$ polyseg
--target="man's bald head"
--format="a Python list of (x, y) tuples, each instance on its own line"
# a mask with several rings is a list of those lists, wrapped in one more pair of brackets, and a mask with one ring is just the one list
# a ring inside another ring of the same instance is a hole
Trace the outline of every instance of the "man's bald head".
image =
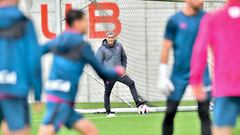
[(185, 0), (186, 3), (191, 7), (196, 10), (202, 9), (203, 7), (204, 0)]

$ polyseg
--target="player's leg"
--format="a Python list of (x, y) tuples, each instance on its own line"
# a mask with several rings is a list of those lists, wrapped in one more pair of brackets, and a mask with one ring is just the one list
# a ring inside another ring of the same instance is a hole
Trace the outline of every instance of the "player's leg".
[(25, 128), (19, 131), (12, 131), (14, 132), (10, 131), (9, 133), (11, 133), (8, 135), (30, 135), (30, 131), (29, 128)]
[(234, 97), (220, 97), (222, 98), (217, 98), (215, 99), (214, 114), (214, 123), (213, 134), (216, 135), (230, 135), (232, 134), (232, 130), (233, 128), (236, 124), (236, 120), (239, 114), (240, 102), (240, 98)]
[(140, 102), (138, 94), (136, 89), (135, 82), (127, 75), (125, 75), (118, 80), (118, 81), (128, 86), (130, 90), (132, 96), (137, 106), (140, 106), (141, 105)]
[(198, 102), (198, 113), (201, 123), (201, 134), (204, 135), (210, 135), (212, 134), (211, 129), (211, 121), (210, 117), (209, 110), (210, 101), (208, 100), (203, 102)]
[(55, 135), (56, 134), (55, 131), (54, 125), (41, 125), (38, 132), (38, 135)]
[(62, 126), (66, 121), (70, 115), (71, 113), (71, 109), (70, 105), (69, 105), (65, 103), (59, 103), (47, 102), (46, 106), (47, 108), (43, 121), (43, 123), (40, 127), (39, 130), (38, 135), (54, 135), (59, 131)]
[(162, 135), (172, 135), (174, 130), (174, 120), (177, 110), (178, 104), (179, 106), (180, 101), (174, 101), (168, 100), (167, 103), (166, 107), (167, 107), (165, 114), (165, 115), (162, 126)]
[(97, 135), (99, 134), (97, 129), (93, 123), (88, 120), (84, 119), (82, 120), (80, 120), (74, 124), (74, 129), (75, 129), (80, 132), (84, 135)]
[(172, 79), (173, 84), (175, 88), (175, 89), (168, 98), (166, 107), (167, 107), (165, 114), (165, 115), (162, 126), (162, 135), (172, 135), (174, 131), (174, 120), (177, 110), (177, 108), (182, 98), (187, 86), (188, 82), (182, 83), (178, 83), (176, 82), (180, 80), (174, 79)]
[[(6, 122), (4, 121), (2, 121), (2, 127), (1, 125), (2, 130), (2, 134), (5, 135), (11, 135), (11, 134), (8, 127)], [(24, 133), (30, 133), (30, 127), (26, 127), (26, 128), (22, 130), (25, 130)], [(18, 133), (15, 132), (14, 134), (16, 135)], [(22, 133), (21, 133), (19, 134), (24, 134)]]
[(0, 102), (0, 115), (1, 129), (1, 133), (4, 135), (10, 135), (10, 133), (9, 132), (5, 132), (9, 130), (6, 130), (6, 126), (7, 126), (5, 121), (3, 119), (2, 109), (1, 104), (1, 99)]
[(10, 133), (6, 122), (3, 120), (1, 124), (3, 125), (1, 125), (2, 133), (4, 135), (10, 135)]
[(228, 127), (224, 127), (220, 128), (214, 127), (213, 130), (213, 135), (232, 135), (232, 133), (233, 129)]
[(72, 109), (71, 115), (65, 124), (67, 128), (71, 129), (72, 128), (81, 133), (84, 135), (97, 135), (99, 134), (97, 129), (94, 124), (90, 121), (86, 119), (84, 119), (82, 115), (78, 113), (74, 110)]
[(3, 135), (10, 135), (9, 128), (8, 130), (7, 124), (5, 120), (3, 120), (3, 116), (1, 106), (1, 100), (0, 102), (0, 115), (1, 127), (1, 131)]
[[(1, 125), (2, 130), (2, 134), (5, 135), (11, 135), (11, 134), (8, 127), (7, 123), (4, 121), (2, 121), (2, 127)], [(22, 130), (25, 130), (24, 133), (27, 133), (25, 132), (30, 133), (30, 127), (26, 127), (26, 128)], [(16, 134), (16, 133), (15, 132), (15, 134)]]
[(106, 113), (111, 113), (110, 98), (111, 92), (113, 88), (116, 81), (110, 80), (112, 81), (104, 81), (105, 88), (104, 97), (104, 106), (106, 110)]
[[(1, 101), (1, 105), (4, 109), (3, 110), (3, 115), (5, 122), (6, 120), (7, 126), (4, 128), (8, 128), (9, 134), (14, 135), (29, 135), (30, 133), (30, 122), (29, 109), (27, 101), (27, 99), (15, 99), (11, 98), (13, 99), (5, 99)], [(7, 131), (7, 129), (4, 130)]]

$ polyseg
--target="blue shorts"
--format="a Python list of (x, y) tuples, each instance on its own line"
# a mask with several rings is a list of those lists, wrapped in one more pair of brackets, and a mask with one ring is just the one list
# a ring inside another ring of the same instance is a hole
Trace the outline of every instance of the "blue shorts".
[[(181, 82), (178, 80), (171, 79), (172, 82), (175, 88), (175, 89), (168, 98), (168, 100), (173, 101), (181, 101), (182, 98), (185, 93), (186, 89), (189, 84), (189, 82), (187, 81), (181, 81)], [(209, 92), (211, 91), (207, 92), (207, 97), (208, 95), (207, 100), (209, 100), (210, 102), (211, 98), (211, 92)]]
[(15, 98), (10, 98), (8, 99), (1, 99), (0, 102), (0, 121), (6, 121), (7, 124), (10, 131), (12, 132), (21, 130), (25, 128), (25, 127), (30, 125), (30, 115), (29, 108), (28, 104), (27, 99)]
[(64, 125), (68, 128), (71, 129), (76, 122), (82, 119), (83, 119), (83, 115), (77, 113), (71, 105), (67, 103), (63, 103), (47, 102), (46, 105), (47, 110), (44, 117), (43, 121), (43, 125), (53, 125), (55, 129), (56, 132), (58, 132), (62, 125)]
[(214, 115), (214, 123), (216, 127), (234, 127), (236, 124), (237, 118), (240, 114), (240, 97), (222, 97), (218, 98), (215, 98)]
[(188, 85), (188, 82), (182, 82), (180, 83), (172, 79), (173, 80), (171, 80), (175, 88), (175, 89), (168, 98), (168, 100), (175, 101), (180, 101), (182, 98), (185, 92)]

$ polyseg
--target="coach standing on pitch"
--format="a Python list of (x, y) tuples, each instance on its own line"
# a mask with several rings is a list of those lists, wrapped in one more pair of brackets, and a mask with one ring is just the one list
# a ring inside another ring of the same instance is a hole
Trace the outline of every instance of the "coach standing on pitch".
[[(116, 38), (114, 32), (108, 32), (106, 35), (106, 39), (103, 40), (102, 45), (98, 50), (96, 55), (101, 62), (102, 63), (106, 66), (109, 67), (114, 67), (119, 65), (124, 67), (127, 68), (127, 57), (125, 52), (124, 49), (120, 43), (116, 41)], [(112, 89), (117, 80), (118, 81), (128, 86), (129, 87), (133, 98), (135, 102), (137, 107), (138, 107), (141, 105), (146, 103), (146, 101), (140, 101), (138, 95), (135, 85), (135, 82), (126, 74), (116, 80), (104, 80), (105, 89), (104, 100), (104, 104), (106, 111), (106, 112), (109, 117), (115, 116), (113, 112), (111, 112), (110, 105), (110, 97)]]

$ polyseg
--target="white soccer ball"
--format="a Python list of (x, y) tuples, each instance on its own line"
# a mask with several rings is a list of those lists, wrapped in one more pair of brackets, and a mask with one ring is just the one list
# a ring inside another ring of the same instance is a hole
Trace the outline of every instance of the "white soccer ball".
[(147, 105), (143, 104), (144, 105), (140, 105), (138, 108), (138, 112), (140, 115), (144, 115), (149, 113), (149, 107)]

